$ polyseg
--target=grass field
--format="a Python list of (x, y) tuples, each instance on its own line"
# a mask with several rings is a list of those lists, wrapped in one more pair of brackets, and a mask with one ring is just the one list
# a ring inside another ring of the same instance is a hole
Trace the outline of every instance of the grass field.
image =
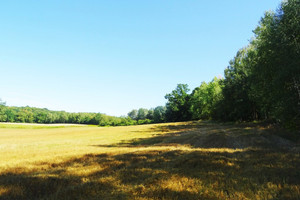
[(48, 126), (0, 125), (0, 199), (168, 199), (180, 199), (184, 200), (193, 199), (300, 199), (300, 150), (298, 138), (290, 135), (291, 140), (280, 137), (281, 132), (255, 124), (234, 125), (205, 122), (187, 122), (123, 127), (93, 127), (89, 126), (73, 127), (58, 126), (49, 128)]

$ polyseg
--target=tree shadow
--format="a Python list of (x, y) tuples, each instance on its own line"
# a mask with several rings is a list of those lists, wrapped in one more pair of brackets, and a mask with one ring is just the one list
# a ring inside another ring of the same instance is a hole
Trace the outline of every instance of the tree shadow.
[(211, 122), (192, 122), (187, 124), (158, 126), (140, 132), (152, 132), (156, 134), (149, 138), (137, 138), (130, 140), (124, 140), (119, 143), (107, 145), (93, 145), (100, 147), (136, 147), (159, 146), (174, 146), (185, 145), (194, 148), (228, 148), (235, 149), (258, 148), (266, 149), (267, 148), (286, 148), (290, 149), (298, 146), (296, 143), (290, 140), (278, 136), (278, 134), (273, 134), (272, 131), (264, 130), (260, 124), (242, 124), (238, 125), (222, 124), (218, 124)]
[[(72, 158), (63, 162), (51, 163), (47, 162), (37, 163), (36, 168), (30, 170), (23, 168), (10, 169), (0, 174), (0, 199), (107, 199), (184, 199), (188, 200), (209, 199), (300, 199), (300, 153), (292, 148), (287, 148), (287, 145), (296, 145), (288, 142), (283, 142), (276, 137), (262, 130), (258, 127), (238, 127), (230, 125), (220, 125), (195, 122), (192, 124), (176, 126), (170, 125), (154, 127), (156, 129), (148, 130), (159, 134), (151, 138), (142, 138), (111, 145), (111, 147), (127, 147), (179, 145), (179, 148), (163, 148), (159, 150), (151, 150), (136, 148), (134, 152), (95, 154), (88, 154), (84, 156)], [(239, 141), (239, 147), (234, 143), (229, 143), (228, 140)], [(189, 145), (191, 149), (181, 148), (180, 145)], [(275, 142), (279, 147), (272, 146), (271, 142)], [(259, 138), (263, 141), (255, 141)]]
[[(49, 168), (36, 170), (31, 172), (9, 173), (0, 174), (0, 188), (7, 190), (0, 192), (0, 199), (136, 199), (140, 198), (149, 199), (255, 199), (259, 198), (266, 199), (298, 199), (300, 195), (299, 191), (300, 187), (300, 162), (299, 155), (288, 151), (254, 150), (250, 149), (230, 152), (222, 151), (217, 152), (196, 150), (192, 151), (176, 150), (142, 151), (120, 154), (90, 154), (72, 159), (59, 163), (48, 163)], [(89, 168), (94, 168), (91, 172), (85, 173)], [(71, 174), (70, 169), (76, 169)]]
[[(49, 171), (36, 171), (33, 173), (9, 173), (0, 175), (0, 199), (3, 200), (42, 199), (101, 199), (128, 199), (125, 193), (121, 191), (116, 190), (113, 183), (107, 182), (86, 182), (83, 177), (71, 175), (65, 176), (64, 173), (59, 173), (57, 177), (52, 177), (51, 170)], [(43, 174), (42, 177), (36, 175)]]

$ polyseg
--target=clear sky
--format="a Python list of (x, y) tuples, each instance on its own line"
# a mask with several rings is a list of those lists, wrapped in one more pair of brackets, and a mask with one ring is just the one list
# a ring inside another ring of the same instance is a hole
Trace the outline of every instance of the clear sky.
[(121, 0), (102, 1), (98, 0), (54, 0), (48, 1), (24, 0), (16, 1), (0, 1), (0, 98), (11, 106), (29, 106), (74, 112), (99, 112), (117, 116), (125, 115), (134, 108), (150, 108), (165, 104), (164, 96), (175, 88), (178, 83), (187, 83), (191, 90), (200, 85), (202, 81), (210, 81), (215, 76), (223, 75), (223, 71), (239, 49), (247, 45), (253, 35), (252, 31), (257, 25), (265, 11), (277, 9), (280, 0), (216, 0), (212, 1), (202, 0)]

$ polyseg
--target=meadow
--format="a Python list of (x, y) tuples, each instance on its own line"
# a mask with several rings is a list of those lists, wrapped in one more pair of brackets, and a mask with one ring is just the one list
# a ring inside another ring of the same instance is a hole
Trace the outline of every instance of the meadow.
[(233, 199), (300, 199), (300, 155), (299, 138), (276, 129), (259, 124), (224, 124), (201, 121), (190, 122), (170, 123), (120, 127), (68, 126), (45, 126), (6, 124), (0, 124), (0, 199), (118, 199)]

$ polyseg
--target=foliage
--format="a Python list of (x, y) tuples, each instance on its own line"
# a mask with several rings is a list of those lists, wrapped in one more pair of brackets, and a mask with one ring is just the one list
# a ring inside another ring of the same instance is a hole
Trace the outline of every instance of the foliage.
[(192, 119), (212, 119), (215, 109), (216, 105), (220, 100), (222, 96), (221, 95), (222, 88), (220, 83), (222, 79), (218, 79), (215, 77), (212, 81), (208, 83), (204, 82), (201, 83), (200, 87), (195, 88), (192, 93), (190, 98), (190, 102), (191, 108), (190, 108), (192, 115)]
[(166, 105), (166, 117), (167, 121), (186, 121), (191, 119), (191, 115), (189, 107), (190, 107), (190, 97), (188, 93), (189, 89), (187, 84), (178, 84), (175, 90), (173, 90), (170, 94), (166, 94), (165, 97), (168, 101)]
[(247, 47), (239, 50), (233, 60), (230, 61), (230, 65), (224, 70), (225, 77), (222, 81), (222, 97), (221, 101), (216, 104), (216, 110), (215, 117), (222, 120), (227, 121), (241, 121), (256, 120), (259, 116), (256, 103), (253, 96), (253, 92), (251, 89), (252, 80), (251, 73), (252, 73), (251, 68), (254, 62), (255, 52), (253, 46), (250, 45)]
[(128, 116), (132, 119), (136, 120), (137, 118), (137, 112), (139, 112), (135, 109), (134, 109), (128, 113)]
[(166, 107), (162, 106), (157, 106), (154, 110), (153, 114), (153, 118), (154, 122), (158, 123), (159, 122), (165, 122), (166, 118), (165, 120), (166, 111)]
[(225, 78), (223, 81), (223, 90), (222, 88), (223, 99), (218, 103), (216, 108), (217, 112), (216, 119), (235, 121), (260, 120), (269, 120), (280, 123), (287, 127), (300, 128), (300, 11), (300, 0), (289, 0), (282, 2), (279, 8), (276, 12), (267, 12), (264, 17), (260, 20), (258, 27), (254, 30), (255, 36), (247, 47), (240, 50), (225, 71)]
[(7, 115), (5, 113), (5, 102), (3, 102), (0, 98), (0, 121), (6, 120), (7, 119)]
[(263, 111), (268, 118), (275, 120), (284, 124), (293, 126), (298, 124), (300, 124), (300, 11), (300, 0), (290, 0), (288, 1), (283, 1), (276, 13), (266, 13), (259, 25), (254, 32), (256, 35), (256, 39), (252, 42), (257, 52), (256, 63), (253, 67), (253, 86), (258, 95), (257, 101), (261, 106)]
[(98, 113), (71, 113), (63, 111), (51, 111), (47, 109), (36, 108), (30, 107), (13, 107), (5, 106), (3, 103), (0, 107), (0, 122), (10, 122), (33, 123), (43, 123), (47, 124), (58, 123), (62, 123), (85, 124), (90, 124), (104, 126), (120, 126), (133, 125), (137, 124), (137, 121), (132, 119), (128, 117), (119, 117), (109, 116), (104, 114)]
[(153, 109), (154, 108), (149, 109), (149, 110), (144, 108), (140, 108), (137, 110), (135, 109), (131, 111), (128, 113), (128, 117), (132, 119), (137, 121), (137, 124), (145, 124), (154, 123), (165, 122), (165, 113), (166, 111), (165, 107), (161, 106), (157, 106), (157, 107)]
[(148, 109), (143, 108), (139, 108), (141, 109), (138, 109), (137, 116), (137, 120), (145, 120), (147, 117), (148, 113)]
[(248, 46), (239, 50), (234, 58), (229, 62), (229, 66), (224, 71), (225, 78), (221, 80), (215, 79), (208, 83), (204, 82), (189, 95), (187, 85), (179, 84), (175, 90), (165, 96), (168, 101), (166, 105), (167, 109), (166, 114), (166, 121), (183, 121), (193, 119), (213, 119), (225, 121), (238, 121), (269, 120), (280, 123), (287, 127), (300, 128), (300, 11), (300, 0), (289, 0), (282, 2), (279, 8), (276, 12), (267, 12), (264, 17), (260, 20), (258, 27), (254, 30), (255, 36), (250, 42)]

